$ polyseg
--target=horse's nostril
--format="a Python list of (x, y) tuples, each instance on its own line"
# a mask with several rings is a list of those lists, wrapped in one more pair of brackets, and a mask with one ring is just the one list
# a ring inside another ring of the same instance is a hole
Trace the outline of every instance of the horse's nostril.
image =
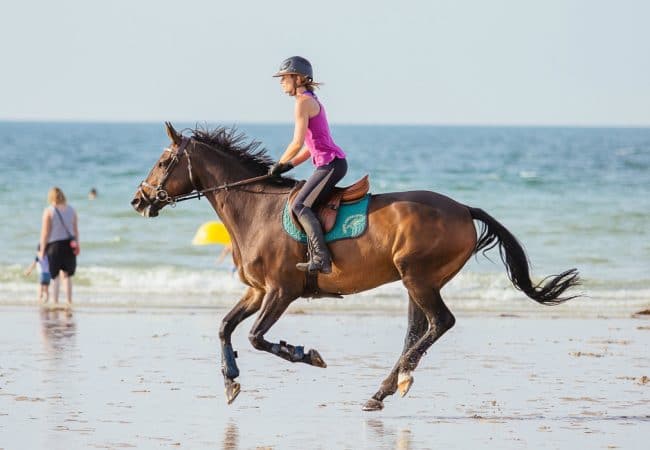
[(136, 198), (135, 198), (131, 201), (131, 205), (135, 208), (136, 208), (140, 205), (141, 201), (140, 199)]

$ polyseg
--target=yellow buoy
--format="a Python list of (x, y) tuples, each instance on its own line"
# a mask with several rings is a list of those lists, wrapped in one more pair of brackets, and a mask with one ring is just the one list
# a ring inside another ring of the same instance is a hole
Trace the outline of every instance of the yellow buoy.
[(210, 221), (201, 225), (197, 231), (192, 241), (192, 245), (205, 245), (218, 244), (225, 245), (231, 243), (230, 237), (223, 223), (216, 221)]

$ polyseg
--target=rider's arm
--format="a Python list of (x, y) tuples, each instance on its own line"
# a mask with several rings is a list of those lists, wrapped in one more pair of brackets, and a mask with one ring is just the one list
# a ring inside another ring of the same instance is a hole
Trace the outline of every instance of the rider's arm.
[(295, 167), (307, 160), (310, 156), (311, 154), (308, 148), (307, 147), (303, 147), (289, 162)]
[(308, 108), (309, 104), (307, 102), (308, 98), (304, 98), (296, 102), (294, 114), (295, 119), (294, 134), (293, 139), (286, 149), (279, 161), (283, 163), (287, 162), (293, 158), (299, 153), (303, 146), (309, 118)]

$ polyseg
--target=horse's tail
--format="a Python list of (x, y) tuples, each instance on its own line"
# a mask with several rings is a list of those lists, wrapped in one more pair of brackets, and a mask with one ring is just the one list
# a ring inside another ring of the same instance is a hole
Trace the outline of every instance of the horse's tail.
[(509, 230), (508, 230), (494, 218), (481, 209), (468, 207), (472, 218), (481, 223), (481, 228), (474, 251), (476, 255), (480, 250), (484, 253), (498, 245), (501, 258), (506, 268), (509, 278), (515, 287), (524, 292), (527, 296), (541, 304), (548, 305), (555, 305), (579, 296), (560, 297), (566, 290), (580, 284), (578, 272), (575, 268), (566, 271), (558, 275), (549, 276), (534, 286), (530, 278), (529, 263), (525, 252), (522, 246)]

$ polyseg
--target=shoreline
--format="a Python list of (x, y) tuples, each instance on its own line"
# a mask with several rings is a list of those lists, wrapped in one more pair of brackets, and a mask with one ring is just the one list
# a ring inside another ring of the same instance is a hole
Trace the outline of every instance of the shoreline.
[[(487, 305), (481, 308), (464, 306), (462, 301), (449, 300), (445, 302), (453, 314), (458, 317), (506, 317), (536, 319), (642, 319), (650, 316), (650, 301), (632, 308), (628, 305), (618, 308), (609, 308), (591, 309), (581, 305), (576, 307), (569, 304), (553, 306), (540, 305), (527, 298), (523, 298), (520, 302)], [(97, 303), (85, 301), (82, 297), (82, 301), (74, 301), (70, 307), (61, 299), (57, 305), (51, 301), (45, 304), (32, 301), (12, 301), (3, 300), (0, 304), (0, 311), (7, 309), (70, 309), (80, 312), (114, 312), (197, 311), (215, 311), (225, 314), (236, 304), (236, 298), (230, 304), (213, 302), (180, 304), (176, 302), (149, 304), (145, 302)], [(388, 316), (407, 315), (407, 299), (397, 299), (392, 307), (374, 305), (372, 301), (364, 302), (357, 299), (346, 304), (345, 299), (308, 299), (300, 298), (290, 305), (284, 315), (325, 315)]]
[[(230, 309), (243, 294), (245, 286), (228, 272), (205, 270), (200, 271), (176, 270), (170, 267), (156, 269), (151, 272), (134, 273), (126, 269), (117, 272), (104, 268), (91, 267), (79, 272), (73, 283), (75, 307), (159, 308)], [(442, 291), (444, 301), (453, 313), (491, 316), (505, 314), (569, 317), (607, 317), (624, 318), (650, 308), (650, 284), (643, 280), (627, 283), (622, 282), (599, 284), (591, 282), (568, 294), (582, 295), (563, 304), (555, 306), (540, 305), (515, 289), (504, 273), (480, 273), (468, 272), (457, 275)], [(316, 312), (370, 312), (382, 314), (394, 314), (406, 311), (408, 299), (406, 291), (399, 281), (356, 294), (348, 295), (343, 298), (298, 299), (290, 307), (292, 311), (301, 310), (307, 313)], [(28, 281), (19, 274), (17, 265), (0, 284), (0, 305), (35, 305), (36, 279)]]

